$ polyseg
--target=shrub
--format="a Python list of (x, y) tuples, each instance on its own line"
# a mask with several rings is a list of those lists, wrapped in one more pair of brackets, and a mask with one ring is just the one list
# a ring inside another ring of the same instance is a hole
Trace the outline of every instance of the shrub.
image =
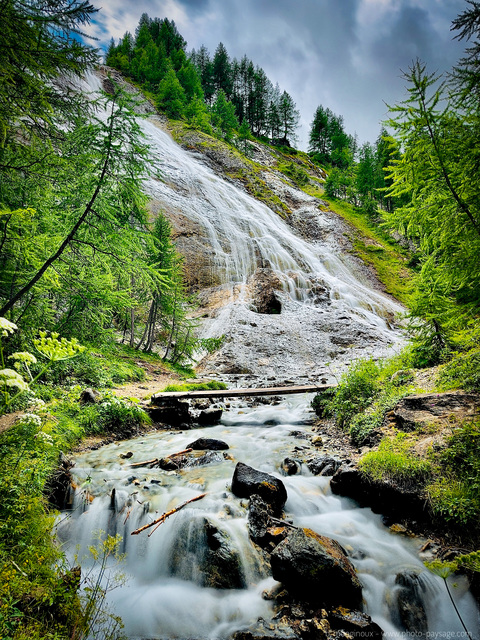
[(371, 444), (371, 436), (374, 431), (381, 426), (382, 420), (382, 415), (377, 412), (370, 414), (359, 414), (353, 418), (350, 425), (349, 434), (353, 444), (360, 446), (368, 444)]
[(395, 437), (384, 438), (380, 444), (378, 450), (367, 453), (359, 462), (359, 468), (364, 474), (373, 480), (390, 481), (405, 488), (425, 482), (429, 476), (432, 469), (430, 461), (418, 458), (411, 452), (411, 442), (406, 434), (398, 433)]
[(445, 389), (458, 388), (462, 388), (466, 390), (480, 392), (480, 348), (477, 347), (466, 352), (455, 352), (448, 363), (444, 365), (440, 371), (438, 381), (441, 388)]

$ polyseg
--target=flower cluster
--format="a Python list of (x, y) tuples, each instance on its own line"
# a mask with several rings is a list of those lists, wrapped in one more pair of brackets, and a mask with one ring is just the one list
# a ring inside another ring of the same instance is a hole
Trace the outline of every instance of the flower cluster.
[(14, 387), (21, 391), (26, 391), (30, 388), (28, 384), (18, 372), (12, 369), (6, 368), (0, 370), (0, 384), (5, 387)]
[(0, 317), (0, 328), (1, 336), (7, 338), (8, 334), (12, 334), (14, 331), (18, 329), (17, 325), (9, 321), (5, 318), (4, 317)]
[(53, 332), (48, 336), (46, 332), (41, 331), (38, 338), (33, 340), (36, 350), (51, 362), (56, 362), (71, 359), (83, 351), (84, 351), (85, 347), (79, 344), (75, 338), (68, 340), (65, 338), (60, 338), (58, 333)]

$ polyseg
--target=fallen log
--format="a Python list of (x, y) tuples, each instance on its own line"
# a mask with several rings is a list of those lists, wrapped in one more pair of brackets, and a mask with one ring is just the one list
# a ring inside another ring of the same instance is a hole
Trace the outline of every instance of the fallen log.
[(150, 523), (139, 528), (131, 532), (131, 535), (137, 535), (147, 529), (153, 526), (162, 524), (166, 519), (180, 510), (192, 502), (197, 501), (201, 499), (208, 494), (204, 493), (188, 500), (171, 510), (162, 514), (161, 516)]
[(144, 466), (147, 466), (151, 464), (157, 463), (160, 460), (157, 458), (155, 458), (150, 460), (141, 462), (133, 463), (129, 465), (132, 469), (133, 468)]
[[(133, 463), (129, 465), (131, 468), (135, 468), (143, 466), (148, 466), (152, 467), (158, 464), (161, 459), (155, 458), (150, 460), (141, 462)], [(194, 449), (188, 448), (186, 449), (166, 456), (163, 460), (167, 460), (190, 452)]]

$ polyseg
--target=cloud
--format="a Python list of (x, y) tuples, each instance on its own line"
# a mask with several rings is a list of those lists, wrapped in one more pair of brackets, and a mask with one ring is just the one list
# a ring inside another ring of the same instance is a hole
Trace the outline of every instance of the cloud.
[(404, 83), (400, 70), (406, 70), (416, 56), (425, 61), (432, 72), (448, 70), (461, 55), (464, 45), (452, 40), (450, 29), (451, 21), (466, 8), (464, 0), (294, 0), (137, 0), (134, 4), (126, 0), (104, 0), (92, 31), (107, 45), (110, 37), (119, 38), (128, 30), (133, 33), (143, 11), (154, 17), (173, 19), (188, 44), (189, 50), (205, 45), (212, 55), (220, 41), (224, 43), (230, 56), (240, 59), (244, 54), (263, 69), (272, 82), (290, 94), (301, 112), (301, 145), (306, 148), (311, 120), (317, 106), (321, 104), (344, 116), (346, 129), (350, 133), (357, 132), (361, 141), (376, 139), (380, 128), (380, 122), (386, 115), (385, 102), (394, 103), (404, 98)]

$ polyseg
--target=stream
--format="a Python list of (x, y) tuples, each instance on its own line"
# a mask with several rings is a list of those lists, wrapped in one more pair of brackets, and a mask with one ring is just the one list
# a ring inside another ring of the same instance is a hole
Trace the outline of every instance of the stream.
[[(128, 639), (222, 639), (260, 619), (270, 620), (273, 606), (261, 594), (275, 585), (264, 557), (250, 542), (246, 525), (247, 502), (234, 497), (229, 488), (237, 461), (279, 477), (283, 459), (313, 453), (311, 395), (253, 407), (237, 401), (226, 405), (220, 425), (185, 431), (155, 431), (129, 441), (114, 443), (75, 457), (73, 476), (78, 486), (72, 511), (64, 513), (56, 531), (72, 561), (78, 556), (84, 572), (99, 570), (88, 552), (98, 533), (121, 534), (124, 559), (118, 569), (125, 574), (126, 584), (108, 592), (107, 602), (123, 620)], [(162, 210), (174, 220), (180, 215), (194, 225), (182, 235), (201, 241), (210, 262), (201, 268), (214, 274), (212, 282), (202, 292), (204, 306), (200, 331), (204, 337), (225, 336), (223, 347), (203, 364), (203, 370), (239, 387), (240, 375), (244, 386), (273, 386), (286, 380), (298, 384), (308, 381), (334, 382), (357, 357), (382, 357), (398, 350), (405, 341), (396, 318), (404, 311), (344, 248), (345, 227), (335, 214), (320, 207), (319, 202), (273, 174), (261, 176), (280, 194), (296, 204), (289, 224), (236, 185), (217, 176), (204, 160), (177, 145), (154, 116), (140, 123), (161, 173), (144, 182), (154, 210)], [(406, 570), (419, 574), (418, 582), (428, 622), (428, 637), (464, 637), (464, 631), (452, 606), (442, 580), (425, 569), (419, 551), (424, 541), (395, 535), (383, 526), (381, 517), (331, 493), (328, 478), (313, 476), (304, 464), (297, 475), (282, 477), (289, 495), (284, 511), (294, 523), (335, 539), (346, 549), (363, 585), (364, 609), (390, 638), (409, 638), (413, 633), (402, 633), (396, 609), (396, 575)], [(230, 449), (214, 453), (202, 462), (176, 472), (129, 466), (133, 463), (164, 457), (181, 450), (200, 436), (225, 440)], [(209, 587), (205, 550), (206, 525), (227, 540), (236, 569), (236, 583), (222, 589)], [(452, 588), (458, 608), (469, 630), (478, 636), (478, 609), (461, 579)], [(258, 313), (255, 281), (267, 274), (279, 283), (274, 292), (279, 305), (275, 313)], [(131, 536), (132, 531), (205, 491), (207, 495), (167, 519), (159, 528)], [(309, 240), (296, 231), (295, 218), (308, 221), (314, 232)], [(82, 90), (97, 91), (102, 84), (99, 76), (89, 74)], [(112, 583), (116, 569), (113, 565), (106, 573)]]
[[(88, 547), (95, 543), (95, 532), (102, 531), (123, 536), (121, 551), (127, 554), (120, 568), (127, 578), (125, 585), (108, 593), (108, 602), (123, 619), (129, 639), (206, 638), (228, 638), (235, 630), (252, 625), (259, 618), (269, 619), (272, 614), (271, 603), (262, 598), (262, 592), (275, 584), (257, 549), (249, 540), (247, 529), (247, 501), (234, 497), (229, 488), (236, 463), (240, 461), (282, 478), (289, 496), (284, 510), (295, 525), (310, 528), (320, 534), (336, 539), (346, 550), (357, 571), (363, 587), (364, 609), (390, 638), (408, 638), (415, 634), (402, 632), (395, 606), (395, 576), (406, 570), (418, 573), (422, 600), (428, 620), (428, 637), (466, 636), (450, 602), (442, 580), (425, 569), (419, 551), (425, 541), (392, 533), (382, 523), (381, 517), (347, 499), (332, 495), (327, 477), (312, 476), (305, 464), (298, 475), (282, 477), (280, 470), (284, 457), (301, 457), (315, 448), (310, 444), (311, 426), (310, 395), (248, 409), (238, 404), (225, 411), (220, 425), (185, 431), (159, 431), (128, 441), (116, 443), (77, 456), (74, 477), (79, 486), (72, 512), (66, 512), (57, 532), (72, 554), (76, 552), (87, 570), (90, 564)], [(238, 558), (244, 589), (215, 589), (204, 586), (205, 567), (202, 563), (205, 541), (200, 534), (205, 517), (227, 536)], [(129, 467), (132, 463), (162, 457), (181, 450), (198, 437), (219, 438), (229, 445), (228, 451), (211, 452), (209, 464), (189, 467), (178, 471)], [(458, 580), (451, 587), (458, 608), (470, 632), (478, 637), (478, 610), (465, 582)], [(154, 532), (150, 529), (132, 537), (131, 532), (185, 501), (205, 492), (207, 496), (171, 516)], [(113, 488), (115, 492), (115, 512), (110, 508)], [(129, 452), (133, 454), (129, 459), (121, 458)], [(95, 496), (91, 503), (86, 495)]]

